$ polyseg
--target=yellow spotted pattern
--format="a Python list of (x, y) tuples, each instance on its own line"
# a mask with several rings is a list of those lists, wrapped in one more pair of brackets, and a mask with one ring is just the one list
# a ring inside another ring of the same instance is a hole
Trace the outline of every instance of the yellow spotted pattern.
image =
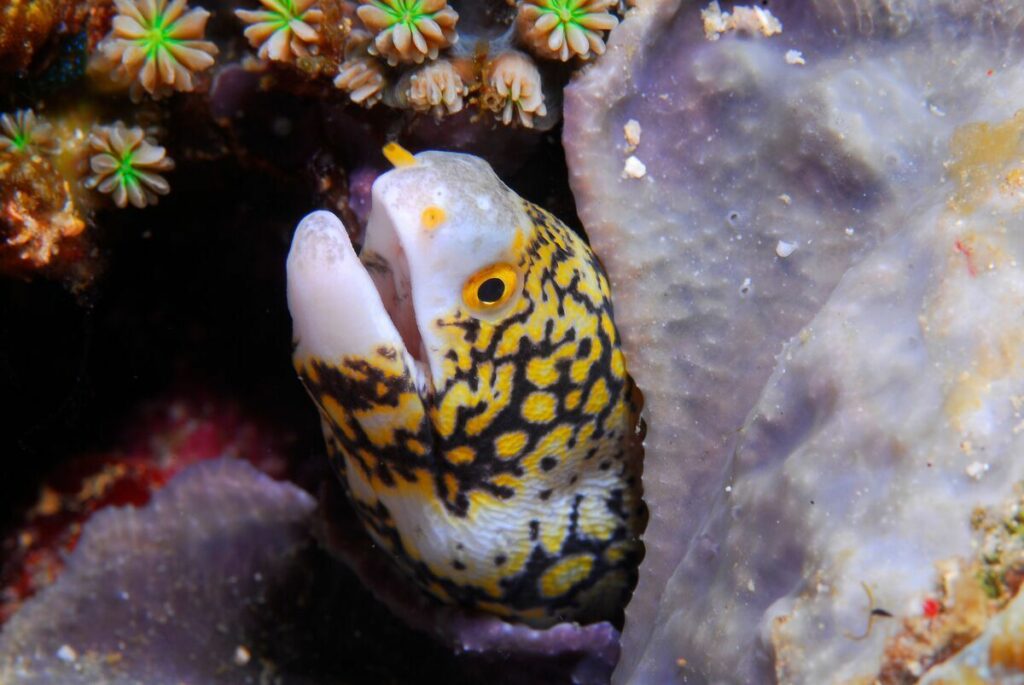
[[(421, 398), (400, 350), (381, 346), (373, 355), (331, 363), (313, 358), (295, 359), (298, 373), (320, 409), (330, 454), (362, 521), (376, 542), (391, 552), (404, 572), (433, 597), (541, 627), (566, 619), (586, 621), (615, 617), (631, 589), (643, 550), (638, 538), (647, 520), (640, 485), (642, 453), (638, 428), (641, 398), (626, 370), (614, 322), (607, 277), (587, 245), (563, 224), (539, 207), (523, 202), (529, 225), (518, 227), (506, 262), (517, 270), (521, 291), (515, 292), (500, 316), (479, 317), (463, 305), (433, 323), (433, 332), (443, 343), (443, 385)], [(428, 211), (422, 220), (432, 228), (437, 216)]]

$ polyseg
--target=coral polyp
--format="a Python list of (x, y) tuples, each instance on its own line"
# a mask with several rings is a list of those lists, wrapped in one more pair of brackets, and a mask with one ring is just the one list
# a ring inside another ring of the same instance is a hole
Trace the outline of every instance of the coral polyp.
[(174, 168), (173, 160), (168, 157), (164, 148), (145, 141), (143, 129), (136, 127), (128, 128), (120, 121), (111, 126), (96, 127), (89, 136), (89, 145), (92, 152), (89, 162), (92, 173), (84, 182), (85, 187), (110, 195), (117, 206), (123, 208), (129, 203), (138, 208), (157, 203), (158, 195), (166, 195), (170, 189), (168, 182), (157, 172), (168, 171)]
[(324, 20), (323, 11), (315, 7), (319, 0), (259, 0), (266, 9), (255, 11), (240, 9), (235, 11), (235, 15), (249, 26), (245, 29), (244, 34), (253, 48), (258, 48), (258, 56), (262, 59), (283, 62), (291, 62), (297, 57), (310, 56), (310, 46), (318, 45), (322, 39), (315, 26)]
[(481, 101), (482, 106), (495, 112), (500, 120), (507, 125), (517, 119), (525, 128), (533, 128), (535, 116), (542, 117), (547, 114), (541, 83), (540, 73), (535, 63), (525, 54), (515, 51), (510, 51), (500, 55), (489, 63), (485, 71), (483, 90)]
[(338, 69), (338, 73), (333, 82), (336, 87), (346, 92), (354, 103), (369, 108), (381, 101), (387, 84), (384, 72), (385, 68), (378, 60), (368, 54), (367, 48), (372, 38), (366, 31), (355, 30), (349, 37), (346, 47), (344, 60)]
[(210, 68), (218, 51), (212, 42), (202, 40), (210, 13), (201, 7), (188, 10), (187, 0), (174, 0), (168, 5), (167, 0), (114, 0), (118, 15), (114, 16), (111, 33), (97, 46), (99, 54), (111, 70), (110, 75), (115, 81), (139, 86), (156, 98), (173, 90), (189, 92), (194, 89), (193, 74)]
[(535, 54), (541, 57), (566, 61), (575, 56), (585, 59), (591, 58), (592, 53), (599, 55), (605, 52), (604, 35), (618, 24), (618, 18), (609, 11), (617, 5), (616, 0), (525, 0), (519, 7), (516, 23), (520, 39)]
[(17, 110), (13, 115), (9, 114), (0, 115), (0, 151), (9, 151), (19, 153), (31, 153), (48, 152), (53, 149), (54, 139), (52, 126), (40, 118), (30, 109)]
[(374, 40), (369, 49), (370, 54), (382, 56), (392, 67), (402, 63), (421, 63), (427, 58), (433, 60), (438, 57), (439, 51), (457, 42), (458, 36), (455, 30), (459, 15), (442, 0), (363, 0), (357, 12), (359, 18), (374, 35)]
[(408, 74), (398, 84), (398, 96), (401, 103), (416, 111), (433, 112), (435, 117), (440, 118), (446, 114), (455, 114), (463, 109), (465, 97), (469, 91), (455, 65), (449, 60), (439, 60), (422, 67)]

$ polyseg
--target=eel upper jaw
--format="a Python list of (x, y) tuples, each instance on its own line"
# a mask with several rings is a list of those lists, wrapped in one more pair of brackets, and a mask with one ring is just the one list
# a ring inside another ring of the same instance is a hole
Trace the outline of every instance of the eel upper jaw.
[(316, 211), (304, 218), (296, 230), (287, 261), (287, 299), (293, 322), (296, 362), (313, 359), (335, 364), (348, 357), (371, 357), (382, 347), (393, 347), (402, 352), (422, 396), (429, 384), (429, 373), (425, 372), (423, 363), (410, 352), (385, 303), (388, 292), (380, 292), (375, 281), (356, 254), (344, 226), (336, 216), (326, 211)]

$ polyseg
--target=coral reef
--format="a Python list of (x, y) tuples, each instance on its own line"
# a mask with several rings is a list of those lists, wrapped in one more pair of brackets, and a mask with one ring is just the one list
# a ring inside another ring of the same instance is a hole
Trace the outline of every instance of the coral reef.
[(384, 95), (386, 80), (383, 65), (366, 52), (371, 40), (368, 33), (361, 31), (354, 31), (350, 37), (346, 49), (345, 59), (338, 69), (338, 73), (333, 82), (335, 87), (347, 92), (352, 102), (368, 108), (380, 102)]
[(981, 635), (955, 655), (929, 671), (922, 679), (912, 681), (925, 685), (951, 685), (955, 683), (965, 683), (969, 685), (983, 685), (989, 683), (1019, 683), (1024, 677), (1024, 595), (1018, 595), (1008, 607), (989, 621)]
[(370, 54), (382, 56), (392, 67), (402, 63), (422, 63), (425, 59), (436, 60), (440, 51), (454, 44), (459, 39), (455, 27), (459, 15), (443, 0), (360, 0), (361, 4), (357, 11), (358, 16), (373, 35), (373, 40), (369, 47)]
[(460, 72), (450, 60), (438, 60), (408, 73), (398, 85), (398, 101), (416, 111), (432, 112), (437, 119), (447, 114), (454, 114), (462, 110), (465, 98), (469, 91)]
[(519, 37), (534, 54), (549, 59), (558, 59), (564, 62), (575, 56), (585, 60), (605, 52), (604, 35), (618, 24), (618, 18), (610, 12), (618, 4), (616, 0), (523, 0), (519, 5), (516, 21)]
[(8, 151), (28, 154), (53, 152), (53, 146), (54, 142), (52, 125), (37, 117), (32, 110), (19, 110), (12, 114), (0, 114), (0, 151)]
[(122, 209), (129, 203), (138, 208), (158, 202), (158, 195), (166, 195), (170, 190), (169, 183), (158, 173), (174, 169), (174, 163), (166, 154), (165, 149), (146, 140), (144, 131), (137, 127), (129, 128), (119, 121), (113, 125), (96, 127), (89, 135), (90, 154), (89, 163), (92, 174), (85, 179), (84, 186), (110, 195), (117, 206)]
[[(251, 69), (267, 71), (271, 63), (288, 66), (307, 84), (315, 88), (322, 77), (329, 76), (354, 104), (369, 108), (381, 103), (391, 108), (432, 115), (437, 120), (466, 111), (496, 113), (501, 124), (548, 130), (558, 121), (559, 91), (574, 67), (604, 50), (604, 34), (617, 24), (614, 1), (594, 0), (578, 6), (559, 2), (528, 4), (520, 7), (517, 21), (514, 6), (502, 13), (500, 4), (463, 7), (468, 12), (466, 21), (444, 0), (362, 0), (357, 4), (349, 2), (286, 4), (268, 0), (264, 11), (236, 10), (236, 15), (250, 25), (244, 31), (262, 64)], [(518, 47), (528, 49), (540, 59), (557, 62), (545, 68)], [(278, 69), (272, 76), (297, 87)]]
[[(1023, 8), (1010, 0), (773, 0), (769, 3), (581, 0), (455, 1), (355, 0), (11, 0), (0, 7), (0, 292), (8, 325), (0, 328), (0, 379), (19, 399), (4, 446), (18, 468), (38, 473), (1, 479), (9, 510), (31, 498), (5, 538), (0, 680), (40, 682), (271, 680), (303, 684), (338, 681), (553, 682), (986, 682), (1021, 681), (1021, 616), (1024, 395), (1020, 213), (1024, 208)], [(365, 241), (372, 184), (387, 165), (380, 146), (395, 139), (411, 149), (467, 150), (487, 159), (507, 185), (574, 225), (573, 207), (609, 276), (629, 367), (645, 394), (648, 422), (645, 493), (651, 512), (640, 582), (626, 612), (618, 667), (618, 623), (530, 629), (440, 606), (396, 575), (346, 511), (320, 522), (308, 494), (229, 461), (177, 474), (197, 440), (204, 460), (221, 452), (280, 457), (260, 442), (207, 438), (232, 421), (185, 408), (171, 431), (141, 420), (147, 447), (109, 446), (110, 425), (183, 373), (215, 378), (240, 398), (261, 387), (302, 437), (287, 474), (336, 510), (344, 497), (321, 467), (320, 433), (290, 370), (282, 262), (295, 217), (325, 207), (341, 217), (353, 246)], [(230, 573), (243, 581), (185, 593)], [(563, 186), (562, 134), (575, 197)]]
[(236, 16), (250, 26), (245, 29), (244, 34), (251, 46), (258, 49), (258, 56), (263, 59), (285, 62), (290, 62), (299, 57), (308, 57), (310, 53), (309, 47), (322, 42), (316, 27), (324, 18), (323, 12), (314, 6), (319, 0), (260, 0), (266, 9), (257, 11), (239, 9), (235, 11)]
[(293, 485), (273, 481), (243, 461), (226, 459), (193, 466), (141, 508), (114, 508), (97, 513), (86, 527), (60, 578), (28, 603), (6, 624), (0, 638), (0, 681), (27, 683), (93, 683), (125, 678), (138, 682), (196, 681), (225, 683), (258, 677), (264, 666), (261, 659), (244, 656), (268, 640), (251, 614), (286, 576), (309, 542), (303, 528), (316, 504), (308, 494)]
[[(938, 578), (931, 595), (923, 599), (920, 614), (903, 618), (899, 632), (887, 640), (882, 664), (876, 680), (886, 685), (916, 683), (924, 672), (964, 649), (992, 626), (998, 631), (1001, 618), (992, 619), (1009, 604), (1018, 593), (1024, 576), (1024, 539), (1021, 535), (1023, 486), (1019, 483), (1009, 504), (997, 508), (979, 509), (973, 512), (971, 525), (975, 532), (973, 558), (949, 560), (937, 563)], [(948, 669), (943, 667), (928, 673), (932, 679)], [(990, 675), (984, 681), (992, 682)]]
[[(651, 510), (640, 581), (629, 606), (615, 682), (846, 682), (878, 676), (888, 641), (934, 597), (936, 561), (972, 558), (971, 512), (1005, 500), (1022, 473), (1014, 398), (1021, 393), (1018, 318), (1020, 235), (1002, 228), (1019, 223), (1019, 125), (1014, 115), (1024, 101), (1004, 95), (1024, 83), (1015, 36), (1023, 16), (1012, 2), (872, 3), (824, 2), (771, 2), (782, 33), (731, 31), (707, 40), (699, 3), (641, 2), (612, 34), (608, 51), (567, 90), (565, 141), (579, 216), (610, 274), (628, 357), (648, 404), (644, 494)], [(632, 119), (643, 136), (621, 136)]]
[(4, 560), (0, 568), (0, 626), (15, 613), (22, 603), (53, 582), (64, 568), (65, 556), (77, 546), (84, 525), (93, 514), (110, 506), (143, 505), (179, 472), (192, 465), (226, 455), (249, 459), (263, 472), (278, 478), (286, 475), (285, 437), (243, 412), (238, 404), (204, 391), (191, 390), (147, 403), (131, 416), (117, 449), (107, 453), (77, 455), (49, 478), (18, 528), (4, 543)]
[(3, 243), (0, 247), (0, 268), (10, 273), (22, 273), (53, 265), (57, 258), (73, 261), (85, 245), (79, 242), (86, 224), (75, 202), (69, 185), (46, 156), (7, 151), (0, 153), (0, 225), (5, 228)]
[(511, 51), (500, 55), (488, 63), (485, 72), (481, 102), (484, 108), (494, 111), (503, 124), (508, 124), (517, 119), (526, 127), (533, 127), (534, 116), (543, 117), (547, 114), (542, 90), (540, 73), (535, 64), (519, 51)]
[(192, 91), (194, 87), (193, 74), (201, 72), (213, 65), (218, 49), (212, 42), (203, 40), (209, 12), (201, 8), (188, 9), (187, 0), (156, 0), (114, 0), (118, 13), (113, 19), (111, 32), (98, 46), (96, 71), (109, 71), (108, 76), (117, 83), (129, 84), (136, 89), (140, 87), (154, 97), (164, 96), (173, 91)]

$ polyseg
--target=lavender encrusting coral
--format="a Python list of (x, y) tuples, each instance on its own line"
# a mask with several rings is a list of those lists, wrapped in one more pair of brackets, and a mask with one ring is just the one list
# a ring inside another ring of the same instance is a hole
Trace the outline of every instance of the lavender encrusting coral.
[(639, 583), (626, 611), (622, 657), (613, 682), (917, 682), (928, 662), (905, 657), (906, 672), (894, 674), (885, 660), (912, 643), (919, 654), (948, 659), (945, 645), (970, 639), (962, 622), (952, 643), (930, 640), (949, 620), (933, 620), (938, 563), (978, 554), (970, 534), (973, 511), (1004, 499), (1021, 478), (1021, 350), (1016, 309), (1022, 289), (1019, 222), (1024, 174), (1020, 165), (1023, 110), (1019, 3), (997, 0), (884, 3), (841, 1), (728, 4), (732, 15), (749, 21), (706, 32), (705, 3), (643, 3), (614, 31), (615, 45), (568, 89), (563, 139), (579, 215), (610, 276), (627, 359), (646, 400), (645, 499), (652, 511)]
[(316, 503), (306, 492), (288, 483), (277, 483), (242, 460), (223, 459), (188, 468), (144, 508), (105, 509), (89, 522), (61, 577), (17, 612), (0, 633), (0, 681), (25, 683), (174, 682), (234, 683), (260, 673), (261, 659), (242, 657), (261, 635), (256, 620), (262, 601), (288, 573), (297, 556), (310, 544), (306, 528)]

